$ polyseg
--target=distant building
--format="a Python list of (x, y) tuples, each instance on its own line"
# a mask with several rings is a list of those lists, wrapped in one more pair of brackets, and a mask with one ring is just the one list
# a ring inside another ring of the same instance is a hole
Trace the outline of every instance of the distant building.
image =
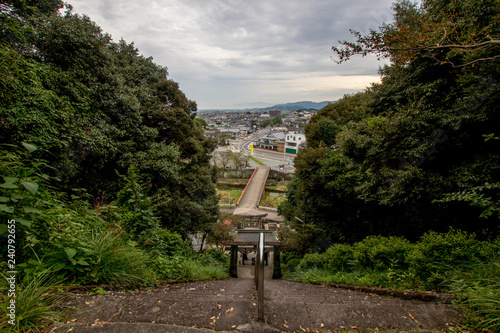
[(240, 131), (240, 129), (238, 128), (219, 128), (221, 134), (227, 134), (235, 136), (239, 135)]
[(276, 147), (276, 151), (280, 152), (284, 152), (285, 147), (285, 143), (284, 141), (286, 140), (282, 139), (279, 139), (274, 142), (274, 144)]
[(285, 133), (281, 132), (272, 132), (264, 136), (259, 139), (259, 148), (271, 150), (277, 150), (278, 148), (276, 141), (280, 140), (284, 141), (285, 135)]
[(269, 116), (272, 118), (278, 117), (282, 115), (282, 111), (278, 109), (274, 110), (270, 110), (269, 112)]
[(304, 128), (300, 127), (288, 127), (288, 134), (291, 134), (304, 133)]
[(286, 134), (285, 147), (286, 153), (297, 154), (299, 150), (300, 149), (305, 147), (306, 143), (306, 137), (304, 133), (292, 133), (290, 132)]
[(271, 131), (276, 132), (287, 132), (288, 130), (288, 128), (284, 126), (276, 126), (272, 128)]
[(208, 129), (204, 131), (204, 136), (207, 137), (217, 138), (221, 133), (218, 129), (214, 128), (216, 129)]

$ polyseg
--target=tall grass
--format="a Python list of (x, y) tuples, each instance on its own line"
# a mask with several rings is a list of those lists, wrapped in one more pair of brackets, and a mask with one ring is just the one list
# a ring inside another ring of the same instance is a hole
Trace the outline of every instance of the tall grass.
[(68, 236), (59, 241), (58, 246), (54, 246), (46, 255), (44, 259), (47, 265), (60, 275), (65, 277), (69, 283), (84, 285), (104, 283), (118, 286), (137, 287), (152, 284), (156, 277), (150, 266), (151, 258), (145, 251), (136, 247), (119, 228), (99, 226), (80, 231), (78, 237)]
[(455, 288), (455, 293), (460, 299), (460, 304), (466, 309), (466, 318), (469, 325), (475, 329), (483, 329), (490, 330), (494, 332), (500, 332), (500, 260), (497, 259), (487, 263), (471, 266), (468, 270), (458, 274), (453, 281)]
[[(7, 312), (2, 311), (0, 315), (0, 326), (4, 332), (40, 332), (44, 331), (46, 325), (58, 320), (62, 315), (56, 309), (63, 299), (64, 295), (57, 286), (62, 282), (51, 278), (51, 273), (47, 270), (38, 275), (30, 277), (28, 281), (23, 283), (18, 284), (16, 295), (16, 310), (15, 325), (8, 324)], [(6, 309), (8, 300), (6, 296), (7, 294), (2, 290), (2, 310)], [(2, 282), (2, 289), (4, 289), (4, 285)]]
[(229, 277), (229, 272), (227, 264), (227, 255), (221, 254), (216, 251), (203, 254), (193, 253), (176, 254), (169, 257), (159, 256), (154, 259), (154, 268), (161, 280), (168, 281), (182, 281), (205, 280), (223, 279)]
[(92, 270), (91, 275), (96, 281), (108, 283), (114, 285), (123, 285), (138, 286), (153, 283), (155, 276), (149, 266), (151, 258), (143, 251), (134, 247), (118, 233), (112, 230), (94, 230), (90, 235), (88, 242), (88, 248), (92, 258)]

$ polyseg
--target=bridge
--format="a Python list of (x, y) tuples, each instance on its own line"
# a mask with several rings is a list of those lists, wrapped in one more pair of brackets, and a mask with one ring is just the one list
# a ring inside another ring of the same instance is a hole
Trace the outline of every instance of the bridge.
[(264, 192), (265, 185), (270, 171), (270, 167), (262, 166), (264, 167), (257, 167), (248, 182), (237, 204), (237, 207), (233, 213), (233, 214), (249, 218), (255, 217), (259, 217), (259, 218), (267, 216), (267, 213), (259, 211), (258, 208), (259, 203)]

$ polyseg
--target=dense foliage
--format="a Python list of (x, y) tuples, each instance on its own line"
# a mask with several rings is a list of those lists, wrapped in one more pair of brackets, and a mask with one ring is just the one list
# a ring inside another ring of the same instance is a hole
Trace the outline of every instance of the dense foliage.
[(139, 54), (136, 48), (122, 40), (115, 42), (87, 17), (73, 14), (70, 7), (63, 16), (56, 11), (63, 6), (60, 1), (26, 2), (13, 1), (6, 6), (11, 9), (2, 12), (2, 33), (0, 43), (2, 81), (0, 89), (0, 109), (1, 143), (16, 144), (26, 142), (38, 146), (37, 156), (45, 159), (55, 169), (49, 174), (61, 179), (59, 187), (70, 195), (77, 188), (84, 188), (94, 197), (108, 203), (115, 199), (122, 186), (120, 175), (126, 174), (129, 167), (134, 166), (140, 183), (144, 185), (145, 194), (153, 200), (154, 212), (160, 219), (161, 225), (177, 231), (185, 232), (203, 229), (217, 220), (218, 209), (212, 171), (209, 162), (209, 154), (214, 148), (214, 142), (204, 138), (200, 127), (195, 125), (196, 105), (179, 90), (177, 83), (167, 79), (167, 70)]
[(358, 241), (369, 235), (404, 236), (414, 240), (429, 230), (445, 231), (450, 227), (475, 232), (484, 239), (492, 239), (499, 234), (500, 142), (494, 138), (499, 129), (500, 75), (500, 28), (498, 24), (500, 9), (496, 0), (451, 1), (425, 0), (421, 6), (402, 0), (394, 5), (394, 21), (365, 36), (355, 32), (357, 42), (343, 42), (340, 47), (334, 47), (341, 62), (356, 54), (374, 53), (391, 59), (391, 64), (380, 70), (382, 81), (363, 92), (345, 97), (337, 103), (331, 104), (319, 111), (306, 128), (308, 148), (300, 151), (296, 160), (296, 176), (288, 190), (288, 201), (281, 206), (281, 213), (300, 230), (303, 224), (317, 227), (322, 237), (328, 231), (328, 242)]
[[(218, 219), (219, 212), (215, 187), (215, 172), (208, 162), (216, 143), (202, 135), (202, 128), (195, 120), (197, 106), (180, 91), (177, 83), (167, 78), (167, 69), (140, 55), (136, 48), (122, 40), (115, 42), (87, 17), (74, 14), (68, 4), (63, 14), (63, 2), (58, 0), (28, 1), (3, 1), (0, 7), (0, 155), (0, 245), (2, 255), (1, 270), (7, 273), (7, 258), (16, 262), (18, 288), (16, 296), (18, 301), (15, 326), (7, 325), (5, 314), (8, 284), (4, 278), (0, 279), (1, 326), (19, 331), (36, 330), (40, 323), (52, 317), (55, 304), (59, 299), (52, 286), (60, 283), (90, 285), (108, 284), (125, 287), (149, 286), (160, 280), (183, 280), (226, 277), (225, 257), (219, 253), (198, 255), (181, 235), (196, 231), (208, 232)], [(15, 255), (8, 251), (8, 223), (15, 219)]]
[(302, 258), (286, 255), (284, 266), (287, 277), (313, 283), (318, 282), (389, 288), (402, 291), (414, 290), (425, 291), (435, 291), (451, 293), (457, 298), (457, 303), (462, 305), (465, 310), (467, 326), (476, 330), (490, 330), (496, 332), (500, 329), (499, 313), (500, 283), (499, 239), (495, 242), (479, 241), (474, 235), (453, 229), (445, 233), (427, 232), (418, 242), (412, 243), (401, 237), (370, 236), (354, 244), (335, 244), (322, 253), (307, 254)]

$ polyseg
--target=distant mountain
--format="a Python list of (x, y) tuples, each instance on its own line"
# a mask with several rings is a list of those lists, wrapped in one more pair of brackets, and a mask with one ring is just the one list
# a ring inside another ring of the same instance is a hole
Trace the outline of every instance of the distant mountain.
[(239, 104), (227, 108), (219, 109), (199, 110), (202, 111), (234, 111), (238, 110), (253, 111), (263, 111), (279, 109), (283, 111), (293, 111), (301, 109), (314, 109), (318, 110), (322, 108), (330, 103), (334, 103), (337, 101), (326, 101), (320, 102), (303, 101), (299, 102), (279, 104), (271, 106), (267, 103), (260, 102)]
[(232, 105), (227, 108), (236, 109), (250, 109), (265, 108), (270, 107), (270, 103), (258, 102), (255, 102), (251, 103), (245, 103)]
[(330, 103), (334, 103), (337, 101), (326, 101), (315, 103), (317, 102), (305, 101), (300, 101), (302, 102), (288, 103), (275, 105), (270, 107), (262, 108), (260, 109), (261, 111), (279, 109), (283, 111), (293, 111), (301, 109), (314, 109), (318, 110), (322, 108)]

